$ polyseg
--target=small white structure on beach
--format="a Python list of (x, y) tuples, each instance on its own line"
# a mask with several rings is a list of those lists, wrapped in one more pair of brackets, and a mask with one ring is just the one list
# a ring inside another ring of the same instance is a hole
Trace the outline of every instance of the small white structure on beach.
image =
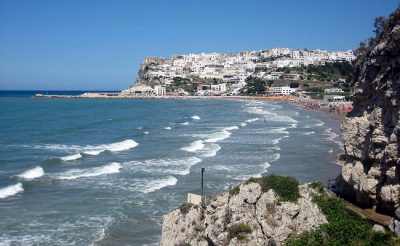
[(154, 92), (156, 95), (157, 96), (162, 96), (166, 95), (166, 88), (165, 86), (157, 85), (155, 86), (154, 87)]

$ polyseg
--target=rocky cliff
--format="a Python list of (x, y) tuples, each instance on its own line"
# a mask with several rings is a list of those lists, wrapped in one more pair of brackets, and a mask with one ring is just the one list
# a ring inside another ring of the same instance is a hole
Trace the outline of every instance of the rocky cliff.
[(164, 64), (167, 60), (166, 58), (158, 57), (147, 57), (141, 65), (137, 75), (137, 78), (134, 84), (137, 85), (151, 85), (162, 84), (163, 82), (162, 78), (160, 78), (156, 75), (158, 70), (158, 67)]
[(400, 123), (399, 115), (400, 105), (400, 11), (398, 8), (380, 27), (375, 38), (370, 40), (370, 44), (358, 58), (354, 65), (354, 74), (352, 84), (354, 89), (352, 97), (353, 101), (353, 109), (343, 121), (341, 128), (347, 162), (342, 169), (341, 175), (337, 178), (339, 191), (346, 197), (355, 201), (359, 204), (366, 207), (372, 207), (380, 211), (390, 214), (399, 206), (400, 198)]
[(205, 245), (280, 245), (289, 239), (297, 236), (306, 231), (312, 230), (327, 222), (326, 217), (312, 200), (317, 191), (313, 189), (307, 184), (299, 186), (299, 197), (297, 202), (281, 202), (279, 196), (271, 189), (265, 192), (262, 188), (259, 183), (252, 182), (244, 183), (234, 189), (235, 192), (226, 192), (214, 198), (206, 208), (204, 209), (199, 206), (188, 206), (177, 209), (164, 216), (164, 220), (162, 231), (161, 246), (182, 245)]

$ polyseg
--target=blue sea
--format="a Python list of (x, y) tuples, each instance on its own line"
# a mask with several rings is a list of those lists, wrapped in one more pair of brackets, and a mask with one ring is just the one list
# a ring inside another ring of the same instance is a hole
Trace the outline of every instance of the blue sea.
[[(334, 163), (342, 148), (338, 134), (339, 120), (331, 115), (306, 109), (283, 102), (273, 102), (249, 100), (117, 99), (56, 99), (32, 98), (33, 94), (47, 92), (31, 91), (17, 92), (1, 91), (0, 99), (0, 245), (157, 245), (161, 235), (162, 216), (186, 201), (187, 192), (200, 194), (201, 168), (205, 168), (204, 181), (206, 195), (214, 195), (246, 179), (273, 173), (294, 176), (302, 182), (319, 181), (325, 183), (339, 174), (341, 167)], [(48, 94), (79, 94), (83, 92), (52, 92)]]

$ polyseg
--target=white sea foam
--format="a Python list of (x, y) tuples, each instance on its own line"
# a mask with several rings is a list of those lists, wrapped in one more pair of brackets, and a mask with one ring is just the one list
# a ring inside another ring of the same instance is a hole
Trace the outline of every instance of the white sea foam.
[(254, 122), (260, 119), (258, 118), (251, 118), (253, 119), (249, 119), (245, 121), (245, 122), (249, 123)]
[(320, 120), (316, 120), (319, 122), (313, 125), (316, 126), (322, 126), (326, 124), (322, 121)]
[(204, 148), (205, 146), (204, 142), (202, 141), (204, 140), (199, 140), (192, 142), (189, 146), (183, 147), (180, 149), (188, 152), (195, 152), (200, 150)]
[(195, 157), (188, 157), (190, 158), (174, 159), (169, 158), (165, 159), (150, 159), (142, 161), (133, 161), (124, 163), (124, 168), (127, 168), (135, 172), (142, 172), (154, 174), (159, 174), (182, 175), (186, 175), (190, 173), (190, 168), (203, 160), (199, 158)]
[(239, 124), (241, 125), (239, 126), (243, 127), (247, 125), (247, 124), (243, 122)]
[(136, 129), (140, 130), (144, 128), (141, 126), (137, 127)]
[(150, 133), (147, 131), (144, 132), (145, 136), (146, 135)]
[(122, 167), (119, 163), (115, 162), (110, 163), (104, 166), (91, 168), (83, 169), (74, 169), (67, 171), (67, 172), (56, 175), (56, 179), (69, 180), (80, 178), (97, 176), (104, 175), (108, 174), (119, 173)]
[(139, 191), (140, 191), (143, 193), (150, 193), (163, 188), (167, 186), (172, 186), (176, 185), (177, 181), (178, 181), (175, 177), (171, 176), (167, 176), (166, 178), (160, 179), (152, 180), (143, 185)]
[(276, 114), (278, 113), (268, 111), (263, 109), (262, 107), (247, 107), (247, 111), (252, 114), (257, 114), (263, 116), (265, 121), (282, 122), (293, 123), (297, 123), (298, 121), (294, 119), (289, 116), (281, 115)]
[(327, 141), (328, 140), (337, 144), (338, 144), (342, 149), (344, 145), (343, 144), (340, 140), (336, 139), (338, 138), (338, 134), (334, 133), (331, 128), (329, 128), (324, 131), (324, 135), (328, 136), (327, 137)]
[(327, 152), (329, 153), (333, 153), (333, 149), (331, 149)]
[(297, 128), (298, 124), (297, 123), (293, 123), (288, 126), (291, 128)]
[(222, 149), (221, 148), (220, 145), (213, 143), (209, 143), (211, 144), (207, 144), (203, 150), (201, 152), (203, 157), (211, 157), (216, 156), (218, 151)]
[(272, 140), (271, 143), (271, 144), (275, 144), (274, 145), (281, 143), (280, 142), (283, 138), (287, 138), (288, 136), (287, 135), (279, 138), (277, 138)]
[(105, 151), (119, 152), (121, 151), (128, 150), (137, 146), (138, 146), (138, 143), (133, 140), (129, 139), (123, 141), (110, 144), (105, 144), (97, 146), (87, 146), (82, 149), (84, 149), (83, 153), (89, 155), (97, 155)]
[(231, 134), (230, 132), (224, 129), (221, 131), (215, 132), (211, 134), (210, 135), (207, 139), (203, 140), (208, 143), (213, 143), (229, 138)]
[(280, 159), (280, 155), (279, 153), (275, 153), (270, 155), (267, 157), (267, 160), (268, 164), (276, 161)]
[(182, 122), (184, 123), (179, 123), (182, 125), (189, 125), (189, 122)]
[(303, 135), (308, 135), (315, 134), (315, 132), (313, 131), (309, 131), (311, 132), (304, 132)]
[(22, 184), (23, 183), (16, 183), (18, 184), (8, 186), (0, 189), (0, 199), (6, 198), (7, 197), (12, 196), (20, 192), (23, 192), (24, 190)]
[(228, 131), (233, 130), (237, 130), (240, 128), (237, 126), (232, 126), (228, 127), (223, 128)]
[(265, 171), (271, 166), (269, 162), (264, 162), (266, 163), (261, 164), (261, 166)]
[(283, 127), (279, 127), (277, 128), (273, 128), (269, 131), (270, 133), (279, 134), (289, 134), (289, 131), (288, 133), (287, 128)]
[(21, 179), (26, 179), (31, 180), (37, 178), (38, 178), (44, 175), (44, 171), (42, 167), (38, 166), (37, 167), (30, 169), (16, 176), (17, 177)]
[(76, 160), (82, 158), (82, 156), (79, 152), (78, 154), (69, 155), (69, 156), (60, 157), (61, 160), (64, 161), (69, 161)]
[(165, 130), (171, 130), (173, 128), (169, 127), (164, 127)]
[(200, 120), (201, 118), (199, 116), (195, 115), (191, 117), (192, 119), (196, 120)]
[(138, 143), (131, 139), (128, 139), (123, 141), (109, 144), (104, 144), (96, 146), (88, 145), (84, 146), (74, 145), (46, 144), (44, 145), (36, 145), (32, 148), (39, 149), (43, 149), (61, 151), (72, 154), (72, 155), (64, 156), (59, 158), (64, 161), (68, 161), (78, 159), (82, 157), (80, 154), (83, 153), (89, 155), (97, 155), (105, 151), (110, 151), (115, 152), (124, 151), (138, 146)]

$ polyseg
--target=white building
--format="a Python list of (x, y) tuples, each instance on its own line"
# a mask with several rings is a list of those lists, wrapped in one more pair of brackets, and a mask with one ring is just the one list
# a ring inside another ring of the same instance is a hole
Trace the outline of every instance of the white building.
[(291, 93), (295, 93), (297, 90), (297, 88), (291, 88), (288, 86), (283, 86), (279, 87), (272, 87), (272, 90), (273, 94), (278, 95), (290, 95)]
[(154, 87), (154, 92), (156, 95), (157, 96), (162, 96), (166, 95), (166, 88), (165, 86), (157, 85), (155, 86)]
[(211, 85), (211, 91), (215, 93), (221, 93), (226, 92), (226, 85), (225, 83), (221, 83), (223, 84)]
[(326, 89), (325, 88), (324, 93), (328, 94), (337, 93), (343, 93), (344, 91), (340, 88), (328, 88), (330, 89)]

